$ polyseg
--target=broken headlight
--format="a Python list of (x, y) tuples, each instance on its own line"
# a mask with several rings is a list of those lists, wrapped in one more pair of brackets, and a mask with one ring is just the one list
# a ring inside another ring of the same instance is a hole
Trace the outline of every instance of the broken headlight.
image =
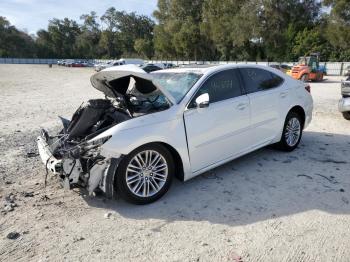
[(104, 137), (94, 140), (90, 142), (87, 142), (89, 145), (100, 146), (102, 145), (109, 140), (112, 136), (108, 136)]
[(98, 139), (92, 140), (94, 141), (89, 141), (85, 143), (81, 146), (81, 151), (84, 152), (84, 156), (91, 157), (95, 157), (99, 155), (101, 148), (102, 145), (109, 140), (112, 136), (106, 136), (108, 137), (103, 137)]

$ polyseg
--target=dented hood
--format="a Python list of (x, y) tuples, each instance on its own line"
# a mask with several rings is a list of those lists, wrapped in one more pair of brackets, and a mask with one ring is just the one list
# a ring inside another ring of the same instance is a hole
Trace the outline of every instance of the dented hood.
[(132, 86), (139, 92), (144, 95), (149, 94), (156, 93), (156, 90), (160, 92), (173, 104), (177, 103), (176, 102), (175, 98), (164, 88), (158, 84), (153, 80), (152, 74), (149, 74), (139, 67), (135, 65), (122, 65), (105, 69), (93, 75), (90, 79), (92, 86), (98, 90), (102, 92), (107, 96), (112, 97), (123, 97)]

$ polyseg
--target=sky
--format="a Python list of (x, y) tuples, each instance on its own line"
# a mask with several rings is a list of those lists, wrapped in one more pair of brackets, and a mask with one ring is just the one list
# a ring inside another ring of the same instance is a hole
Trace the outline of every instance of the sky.
[(39, 29), (46, 29), (48, 24), (48, 20), (55, 18), (62, 19), (66, 17), (79, 21), (80, 15), (90, 13), (90, 11), (96, 11), (97, 15), (101, 16), (109, 7), (113, 7), (120, 11), (124, 10), (131, 13), (133, 11), (139, 14), (151, 16), (157, 5), (157, 0), (0, 0), (0, 16), (4, 16), (9, 20), (11, 24), (16, 26), (19, 30), (24, 30), (34, 35)]

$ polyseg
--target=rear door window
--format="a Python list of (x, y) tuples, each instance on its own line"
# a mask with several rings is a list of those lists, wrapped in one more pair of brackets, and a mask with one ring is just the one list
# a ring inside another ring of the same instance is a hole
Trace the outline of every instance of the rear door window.
[(267, 70), (262, 69), (258, 68), (240, 68), (240, 70), (244, 83), (246, 92), (248, 93), (252, 93), (260, 91), (267, 90), (280, 86), (283, 82), (283, 78)]

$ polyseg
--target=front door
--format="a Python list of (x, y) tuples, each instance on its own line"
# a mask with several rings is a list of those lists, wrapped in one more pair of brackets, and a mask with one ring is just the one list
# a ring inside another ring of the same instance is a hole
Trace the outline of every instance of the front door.
[[(249, 138), (247, 135), (250, 122), (250, 111), (249, 100), (247, 96), (243, 94), (237, 69), (231, 69), (216, 73), (210, 77), (205, 82), (200, 88), (190, 104), (188, 110), (185, 111), (184, 116), (192, 172), (195, 172), (241, 152), (249, 145)], [(210, 102), (209, 107), (203, 108), (197, 108), (194, 102), (197, 97), (203, 93), (208, 93)]]

